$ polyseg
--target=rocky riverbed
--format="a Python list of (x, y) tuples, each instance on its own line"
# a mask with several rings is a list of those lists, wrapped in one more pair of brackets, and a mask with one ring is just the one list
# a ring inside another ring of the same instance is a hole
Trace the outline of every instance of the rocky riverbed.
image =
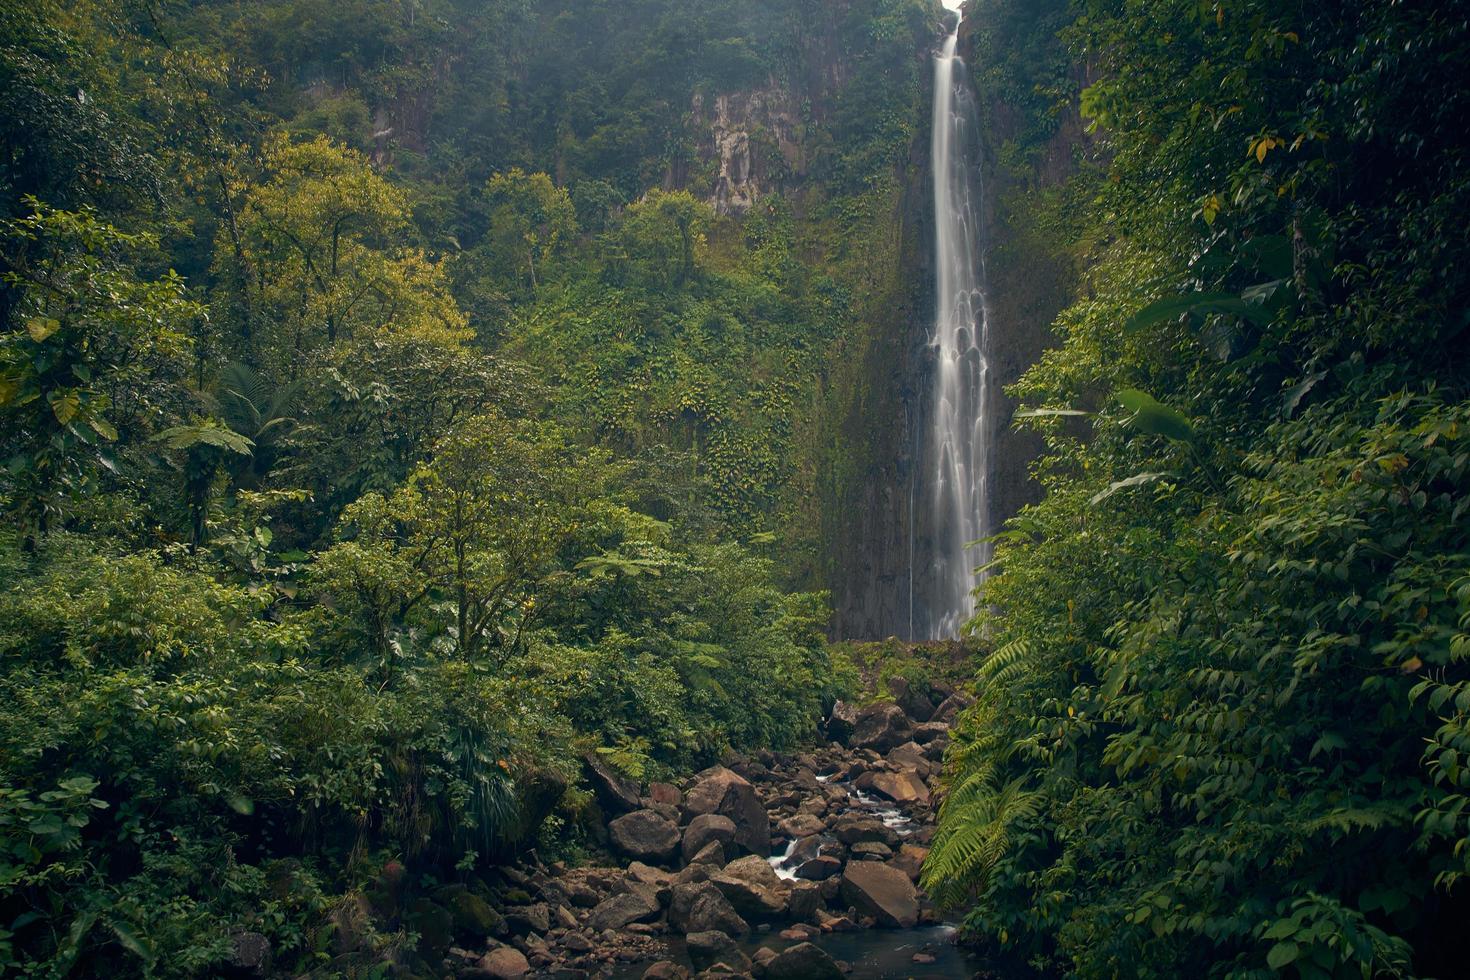
[[(894, 684), (895, 699), (858, 710), (839, 701), (824, 727), (829, 744), (798, 754), (734, 758), (691, 777), (682, 784), (633, 785), (590, 758), (587, 775), (606, 817), (609, 848), (623, 858), (616, 866), (574, 867), (530, 861), (496, 870), (495, 907), (467, 890), (436, 896), (435, 930), (418, 925), (422, 953), (441, 956), (446, 975), (487, 980), (527, 977), (761, 977), (770, 980), (856, 976), (919, 976), (946, 951), (933, 948), (944, 938), (937, 915), (916, 885), (933, 831), (938, 772), (953, 717), (964, 696), (951, 694), (939, 703)], [(878, 969), (836, 958), (824, 948), (861, 949), (830, 938), (864, 930), (910, 930), (923, 941), (909, 944), (900, 931), (878, 945), (902, 951), (902, 972), (895, 973), (890, 949)]]

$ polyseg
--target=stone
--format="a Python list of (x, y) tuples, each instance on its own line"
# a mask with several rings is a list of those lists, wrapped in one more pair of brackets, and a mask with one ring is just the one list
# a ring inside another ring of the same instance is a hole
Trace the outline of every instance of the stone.
[(882, 927), (911, 928), (918, 923), (918, 897), (913, 883), (903, 871), (885, 864), (865, 861), (848, 863), (841, 880), (840, 893), (842, 899), (863, 915), (872, 916)]
[(617, 774), (592, 752), (583, 757), (584, 775), (598, 802), (605, 812), (618, 814), (630, 812), (639, 809), (641, 804), (637, 785)]
[(928, 720), (935, 723), (951, 724), (959, 712), (973, 703), (973, 699), (961, 692), (955, 692), (938, 705)]
[(661, 861), (671, 860), (680, 846), (680, 833), (678, 827), (671, 821), (651, 810), (637, 810), (610, 821), (608, 828), (611, 841), (617, 850), (634, 858)]
[(787, 903), (787, 914), (790, 919), (797, 921), (811, 921), (823, 901), (820, 884), (808, 881), (790, 882)]
[(668, 872), (651, 866), (639, 861), (632, 861), (628, 868), (628, 874), (631, 879), (642, 884), (666, 887), (671, 884), (673, 875)]
[(873, 749), (879, 752), (886, 752), (912, 739), (912, 723), (899, 706), (893, 703), (878, 703), (860, 710), (850, 743), (853, 747)]
[(533, 933), (542, 934), (549, 930), (551, 921), (550, 907), (544, 903), (536, 903), (531, 905), (519, 906), (508, 910), (503, 917), (513, 932), (520, 935)]
[(926, 779), (933, 772), (933, 766), (926, 756), (923, 748), (915, 742), (911, 741), (899, 746), (889, 752), (886, 757), (888, 763), (901, 771), (912, 770), (922, 779)]
[[(762, 946), (755, 951), (751, 958), (753, 963), (763, 975), (764, 968), (778, 955), (778, 951), (770, 947)], [(802, 937), (794, 941), (799, 941), (807, 937)]]
[(880, 820), (859, 814), (847, 814), (837, 819), (833, 824), (832, 831), (839, 841), (850, 846), (865, 841), (878, 841), (893, 846), (898, 842), (898, 835), (893, 829), (888, 827)]
[(850, 931), (857, 928), (856, 924), (846, 915), (833, 915), (818, 909), (817, 920), (819, 926), (824, 933)]
[(695, 816), (684, 830), (682, 851), (687, 863), (712, 841), (727, 845), (733, 842), (736, 831), (735, 822), (728, 817), (713, 813), (708, 813)]
[(606, 899), (593, 909), (587, 920), (587, 927), (599, 932), (607, 929), (620, 930), (636, 922), (649, 921), (658, 917), (662, 907), (652, 887), (631, 888), (625, 892)]
[(930, 800), (930, 793), (924, 781), (914, 771), (894, 772), (866, 772), (853, 784), (860, 790), (874, 793), (883, 798), (898, 803), (913, 803), (927, 806)]
[(446, 904), (451, 916), (454, 936), (459, 939), (482, 942), (502, 927), (504, 920), (483, 898), (466, 890), (457, 892), (447, 897)]
[(920, 745), (926, 745), (940, 738), (947, 738), (950, 726), (946, 723), (930, 721), (913, 727), (913, 741)]
[(675, 885), (672, 892), (668, 921), (672, 927), (686, 935), (692, 932), (719, 931), (734, 935), (743, 935), (751, 931), (748, 923), (738, 915), (720, 890), (709, 881)]
[(799, 812), (798, 814), (777, 823), (777, 832), (791, 839), (799, 839), (821, 833), (825, 827), (823, 820), (812, 812)]
[(765, 859), (758, 856), (748, 856), (730, 863), (719, 873), (711, 876), (710, 881), (724, 896), (737, 913), (748, 919), (767, 921), (784, 915), (787, 908), (787, 898), (780, 879)]
[(820, 882), (840, 873), (843, 867), (843, 861), (831, 855), (820, 854), (802, 863), (794, 873), (801, 879), (814, 882)]
[(937, 961), (937, 957), (932, 954), (924, 952), (916, 952), (911, 958), (911, 962), (920, 965), (932, 965)]
[(477, 963), (477, 968), (485, 975), (496, 980), (518, 980), (530, 973), (531, 967), (525, 955), (513, 947), (501, 946), (486, 953)]
[(929, 848), (913, 844), (905, 843), (900, 848), (896, 856), (888, 862), (890, 866), (897, 868), (909, 876), (910, 880), (917, 882), (920, 876), (923, 864), (929, 853)]
[(695, 970), (706, 970), (738, 949), (734, 939), (726, 933), (715, 931), (703, 931), (689, 934), (686, 938), (688, 954)]
[(655, 803), (677, 807), (683, 802), (683, 794), (677, 787), (671, 784), (659, 782), (649, 784), (649, 796)]
[(575, 929), (578, 924), (577, 916), (568, 908), (564, 905), (558, 905), (553, 911), (553, 917), (557, 926), (564, 929)]
[(684, 809), (692, 815), (719, 814), (728, 817), (735, 825), (733, 842), (749, 853), (768, 856), (770, 852), (770, 824), (766, 810), (749, 781), (724, 766), (715, 766), (701, 774), (685, 796)]
[(270, 940), (263, 934), (251, 931), (244, 931), (231, 935), (230, 969), (234, 975), (248, 977), (265, 977), (271, 972), (273, 952)]
[(718, 840), (712, 840), (702, 848), (691, 858), (686, 862), (690, 865), (701, 865), (717, 869), (723, 867), (726, 862), (723, 846)]
[(688, 980), (690, 975), (688, 970), (682, 966), (671, 961), (664, 960), (651, 964), (642, 975), (642, 980)]
[(765, 965), (765, 980), (843, 980), (843, 973), (831, 956), (819, 947), (809, 942), (802, 942), (783, 951)]
[(851, 850), (853, 858), (867, 860), (887, 860), (893, 856), (893, 850), (883, 843), (874, 841), (865, 841), (854, 845)]
[(925, 693), (921, 693), (918, 688), (905, 678), (898, 676), (888, 678), (887, 686), (896, 703), (910, 719), (916, 722), (927, 722), (934, 713), (935, 704)]
[(846, 745), (852, 736), (857, 723), (858, 713), (856, 707), (838, 699), (834, 704), (826, 720), (825, 731), (827, 738), (835, 742)]
[(567, 882), (565, 890), (572, 904), (582, 908), (591, 908), (598, 904), (602, 897), (598, 891), (584, 882)]

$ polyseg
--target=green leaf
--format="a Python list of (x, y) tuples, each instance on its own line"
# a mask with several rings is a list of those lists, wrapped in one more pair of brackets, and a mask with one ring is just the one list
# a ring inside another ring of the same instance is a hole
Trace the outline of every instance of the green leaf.
[(1282, 942), (1273, 946), (1267, 957), (1267, 965), (1273, 969), (1280, 970), (1296, 960), (1300, 952), (1299, 946), (1293, 942)]
[(1193, 442), (1194, 430), (1188, 418), (1176, 410), (1162, 404), (1147, 393), (1137, 389), (1127, 389), (1117, 393), (1115, 397), (1123, 407), (1133, 413), (1130, 423), (1137, 430), (1146, 434), (1163, 436), (1177, 442)]
[(1088, 502), (1093, 505), (1099, 504), (1121, 490), (1144, 485), (1164, 479), (1172, 478), (1174, 474), (1167, 472), (1144, 472), (1112, 483), (1104, 490), (1095, 495)]
[(111, 920), (108, 924), (122, 946), (147, 963), (152, 963), (155, 958), (155, 954), (150, 943), (136, 932), (130, 924), (121, 921)]
[(32, 340), (37, 343), (42, 343), (58, 331), (62, 325), (58, 320), (50, 318), (43, 319), (39, 318), (34, 318), (26, 322), (27, 331)]
[(248, 438), (218, 425), (202, 424), (190, 426), (176, 426), (159, 433), (153, 438), (171, 449), (184, 450), (200, 445), (214, 446), (239, 455), (251, 456), (255, 444)]
[(1176, 318), (1186, 313), (1193, 313), (1210, 304), (1239, 302), (1239, 298), (1232, 294), (1224, 293), (1187, 293), (1157, 300), (1145, 306), (1124, 323), (1123, 330), (1125, 334), (1132, 334), (1157, 323)]
[(1040, 408), (1036, 409), (1026, 409), (1017, 411), (1014, 415), (1015, 419), (1032, 418), (1061, 417), (1082, 417), (1091, 415), (1093, 413), (1082, 410), (1063, 408)]

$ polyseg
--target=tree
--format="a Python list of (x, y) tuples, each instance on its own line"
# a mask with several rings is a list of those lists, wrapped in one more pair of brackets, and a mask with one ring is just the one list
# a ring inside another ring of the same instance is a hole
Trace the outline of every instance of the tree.
[[(367, 158), (324, 137), (297, 144), (277, 135), (264, 151), (265, 180), (243, 190), (244, 206), (241, 213), (242, 259), (254, 268), (247, 280), (257, 283), (270, 324), (268, 338), (242, 338), (252, 349), (245, 351), (270, 364), (276, 372), (294, 378), (304, 353), (370, 329), (434, 332), (456, 337), (465, 334), (465, 319), (450, 296), (440, 264), (402, 243), (409, 233), (407, 195), (374, 171)], [(218, 262), (230, 264), (232, 253), (221, 246)]]
[(8, 462), (6, 480), (12, 504), (28, 534), (44, 536), (69, 499), (87, 490), (99, 469), (117, 468), (106, 446), (123, 437), (145, 437), (179, 413), (190, 400), (182, 384), (188, 370), (190, 322), (204, 315), (200, 306), (186, 298), (182, 281), (171, 272), (152, 280), (141, 278), (130, 259), (155, 243), (150, 235), (124, 233), (101, 219), (94, 210), (60, 211), (30, 199), (31, 215), (0, 224), (0, 242), (9, 270), (1, 277), (13, 300), (0, 342), (0, 410), (6, 422), (0, 445)]
[(485, 187), (485, 197), (489, 210), (489, 230), (481, 247), (494, 275), (514, 283), (524, 272), (532, 294), (538, 288), (546, 266), (577, 234), (576, 210), (566, 190), (555, 185), (545, 173), (527, 173), (516, 167), (509, 171), (492, 175)]
[[(552, 426), (493, 413), (466, 418), (435, 446), (431, 460), (418, 468), (402, 487), (381, 503), (368, 497), (344, 515), (344, 540), (324, 556), (339, 583), (351, 569), (360, 605), (377, 610), (372, 618), (381, 624), (397, 620), (430, 594), (443, 599), (453, 615), (446, 627), (461, 658), (475, 659), (493, 647), (503, 660), (518, 650), (527, 631), (536, 620), (546, 592), (565, 576), (559, 554), (584, 519), (584, 509), (601, 492), (603, 456), (571, 445)], [(418, 587), (406, 586), (408, 568), (418, 576)], [(380, 642), (384, 626), (375, 627)]]

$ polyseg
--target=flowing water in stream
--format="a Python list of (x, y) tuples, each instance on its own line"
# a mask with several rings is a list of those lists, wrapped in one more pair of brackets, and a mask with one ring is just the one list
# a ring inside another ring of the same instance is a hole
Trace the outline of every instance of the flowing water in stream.
[(986, 560), (986, 547), (973, 544), (988, 534), (987, 491), (991, 436), (988, 303), (983, 256), (976, 103), (964, 60), (956, 55), (960, 25), (957, 17), (935, 60), (934, 97), (931, 142), (935, 218), (936, 316), (928, 342), (934, 357), (931, 415), (924, 478), (932, 532), (933, 594), (926, 598), (924, 622), (914, 622), (914, 597), (910, 597), (910, 634), (935, 640), (952, 639), (975, 612), (976, 567)]

